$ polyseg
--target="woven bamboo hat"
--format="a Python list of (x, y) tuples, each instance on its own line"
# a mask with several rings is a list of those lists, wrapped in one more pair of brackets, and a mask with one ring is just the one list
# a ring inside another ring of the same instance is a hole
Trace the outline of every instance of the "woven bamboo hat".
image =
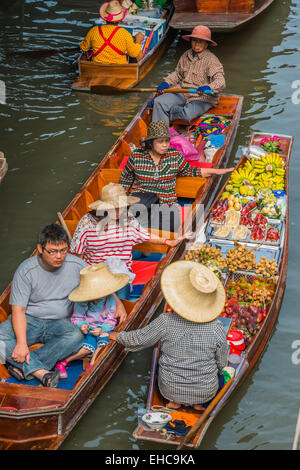
[(147, 132), (147, 137), (144, 138), (143, 141), (153, 140), (159, 138), (170, 138), (171, 136), (170, 132), (169, 131), (168, 126), (165, 121), (159, 120), (161, 121), (152, 122), (149, 124)]
[(224, 287), (216, 275), (208, 268), (196, 262), (190, 261), (178, 261), (171, 264), (163, 271), (161, 279), (161, 285), (163, 294), (167, 302), (173, 311), (187, 320), (199, 323), (211, 321), (219, 316), (224, 307), (226, 298)]
[(182, 36), (182, 38), (188, 41), (190, 41), (191, 38), (200, 39), (207, 41), (210, 45), (215, 46), (217, 46), (217, 43), (212, 40), (211, 37), (211, 32), (209, 28), (205, 26), (201, 25), (199, 25), (194, 28), (191, 34)]
[(126, 192), (122, 185), (114, 183), (110, 183), (103, 187), (101, 192), (100, 199), (88, 205), (88, 207), (93, 210), (107, 210), (120, 208), (129, 206), (138, 203), (140, 200), (140, 198), (131, 196), (127, 196)]
[(123, 20), (126, 15), (127, 11), (120, 3), (118, 0), (111, 0), (113, 1), (103, 3), (100, 7), (99, 12), (100, 17), (109, 22), (118, 22)]
[(105, 263), (100, 263), (85, 267), (80, 272), (80, 285), (70, 293), (69, 298), (72, 302), (82, 302), (95, 300), (104, 297), (113, 293), (125, 286), (130, 281), (129, 275), (125, 274), (113, 274), (109, 269)]

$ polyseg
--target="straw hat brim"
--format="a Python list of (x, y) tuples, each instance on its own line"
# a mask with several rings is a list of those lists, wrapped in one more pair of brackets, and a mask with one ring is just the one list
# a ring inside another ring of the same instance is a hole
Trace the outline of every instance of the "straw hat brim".
[(98, 281), (95, 285), (91, 282), (87, 289), (86, 285), (80, 283), (79, 286), (72, 291), (69, 296), (69, 300), (73, 302), (84, 302), (96, 300), (100, 298), (105, 297), (117, 291), (126, 285), (127, 285), (130, 279), (129, 275), (121, 273), (119, 274), (114, 274), (110, 276), (110, 280), (109, 284), (105, 284), (104, 279), (100, 286)]
[(200, 37), (199, 35), (195, 35), (191, 34), (192, 35), (186, 35), (182, 36), (183, 39), (187, 41), (190, 41), (191, 38), (200, 39), (201, 39), (207, 42), (211, 45), (213, 46), (217, 46), (218, 44), (212, 40), (204, 37)]
[(196, 268), (203, 265), (192, 261), (176, 261), (168, 266), (163, 272), (161, 278), (161, 286), (164, 297), (166, 301), (173, 311), (187, 320), (198, 323), (209, 322), (218, 317), (223, 310), (225, 304), (226, 298), (225, 290), (222, 283), (217, 277), (216, 288), (214, 292), (210, 293), (205, 293), (201, 292), (193, 286), (190, 275), (193, 268)]
[(99, 10), (99, 13), (100, 17), (106, 21), (116, 22), (121, 21), (124, 19), (127, 13), (127, 10), (120, 5), (122, 9), (118, 15), (114, 14), (114, 19), (109, 20), (109, 12), (105, 11), (107, 10), (107, 7), (110, 2), (106, 2), (102, 4)]
[(136, 204), (140, 202), (140, 198), (132, 196), (128, 196), (126, 197), (120, 197), (119, 201), (114, 203), (115, 202), (110, 202), (106, 201), (98, 200), (88, 205), (89, 209), (94, 210), (108, 210), (127, 207)]

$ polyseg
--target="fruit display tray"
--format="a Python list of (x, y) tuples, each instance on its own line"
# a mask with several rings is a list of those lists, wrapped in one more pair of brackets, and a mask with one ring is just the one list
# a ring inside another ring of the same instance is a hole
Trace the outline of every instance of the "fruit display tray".
[[(208, 222), (206, 226), (205, 234), (208, 239), (214, 238), (220, 240), (236, 241), (240, 243), (245, 243), (258, 244), (263, 243), (266, 245), (276, 246), (280, 246), (283, 237), (284, 231), (284, 224), (281, 220), (273, 219), (268, 219), (267, 228), (265, 234), (264, 239), (260, 240), (251, 240), (250, 236), (251, 234), (251, 228), (248, 228), (247, 236), (243, 239), (237, 239), (233, 237), (234, 227), (230, 230), (228, 237), (220, 236), (216, 235), (215, 232), (222, 224), (216, 223), (210, 220)], [(275, 241), (266, 241), (267, 229), (272, 227), (278, 229), (279, 233), (279, 239)]]
[[(277, 246), (260, 245), (256, 243), (258, 249), (254, 249), (254, 253), (256, 258), (256, 263), (258, 263), (263, 256), (268, 260), (276, 259), (275, 260), (278, 266), (280, 262), (281, 256), (281, 248)], [(213, 247), (219, 249), (223, 257), (226, 257), (226, 255), (229, 250), (234, 248), (234, 242), (229, 240), (220, 240), (213, 238), (211, 238), (208, 243)], [(254, 248), (253, 244), (248, 243), (244, 243), (249, 250)], [(244, 242), (238, 242), (242, 244)]]

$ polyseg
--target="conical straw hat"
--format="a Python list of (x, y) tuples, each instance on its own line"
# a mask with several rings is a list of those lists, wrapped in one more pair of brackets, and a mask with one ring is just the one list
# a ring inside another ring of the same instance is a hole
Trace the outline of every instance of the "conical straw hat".
[(177, 314), (190, 321), (197, 322), (208, 322), (218, 317), (224, 308), (226, 297), (224, 288), (221, 282), (213, 272), (208, 268), (196, 262), (190, 261), (178, 261), (171, 264), (163, 271), (161, 279), (161, 285), (163, 294), (168, 304)]
[(80, 285), (70, 293), (69, 298), (72, 302), (82, 302), (96, 300), (111, 294), (122, 288), (131, 280), (127, 274), (113, 274), (109, 269), (105, 263), (99, 263), (97, 264), (91, 265), (84, 268), (80, 271)]
[(127, 196), (126, 192), (122, 185), (114, 183), (109, 183), (103, 187), (101, 192), (100, 199), (92, 203), (87, 206), (91, 209), (96, 210), (104, 210), (115, 209), (129, 206), (138, 203), (140, 200), (140, 198), (131, 196)]

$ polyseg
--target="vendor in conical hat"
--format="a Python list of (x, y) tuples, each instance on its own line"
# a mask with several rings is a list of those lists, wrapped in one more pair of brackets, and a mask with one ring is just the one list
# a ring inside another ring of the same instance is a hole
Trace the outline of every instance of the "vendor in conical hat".
[(108, 338), (109, 333), (113, 331), (117, 324), (117, 318), (116, 311), (117, 305), (115, 295), (113, 294), (129, 283), (129, 276), (122, 273), (114, 274), (110, 271), (105, 263), (100, 263), (83, 268), (80, 272), (80, 284), (69, 294), (69, 299), (73, 303), (73, 313), (71, 317), (71, 322), (78, 327), (84, 335), (83, 345), (78, 352), (60, 362), (55, 366), (60, 372), (60, 378), (67, 378), (66, 366), (72, 361), (83, 358), (93, 353), (91, 364), (94, 362), (95, 356), (100, 347), (105, 346), (109, 343)]
[(170, 121), (177, 120), (181, 120), (189, 122), (205, 113), (211, 108), (218, 104), (220, 92), (224, 90), (226, 85), (223, 66), (220, 61), (210, 49), (210, 46), (217, 47), (217, 43), (212, 40), (210, 30), (207, 26), (201, 25), (197, 25), (193, 30), (191, 34), (182, 36), (183, 39), (189, 42), (191, 47), (181, 56), (174, 72), (168, 75), (164, 80), (157, 88), (157, 92), (162, 92), (167, 88), (197, 89), (199, 93), (164, 93), (154, 99), (152, 118), (153, 121), (164, 120), (168, 125)]
[(177, 410), (181, 405), (190, 405), (196, 409), (200, 409), (213, 399), (219, 389), (219, 382), (218, 378), (227, 362), (227, 343), (225, 330), (218, 317), (222, 311), (225, 303), (225, 290), (217, 276), (208, 268), (198, 263), (191, 261), (178, 261), (169, 265), (164, 271), (161, 278), (161, 285), (164, 296), (168, 304), (172, 308), (172, 313), (163, 313), (143, 329), (127, 332), (113, 333), (108, 337), (115, 340), (126, 347), (130, 351), (138, 351), (160, 342), (159, 374), (158, 383), (161, 394), (168, 402), (166, 406)]
[(87, 34), (85, 38), (80, 45), (81, 50), (85, 52), (92, 50), (91, 61), (110, 64), (127, 64), (127, 56), (140, 60), (142, 57), (142, 50), (141, 45), (145, 36), (138, 31), (134, 39), (128, 31), (118, 25), (125, 17), (128, 10), (117, 0), (112, 0), (101, 4), (99, 12), (100, 16), (107, 24), (92, 27)]

